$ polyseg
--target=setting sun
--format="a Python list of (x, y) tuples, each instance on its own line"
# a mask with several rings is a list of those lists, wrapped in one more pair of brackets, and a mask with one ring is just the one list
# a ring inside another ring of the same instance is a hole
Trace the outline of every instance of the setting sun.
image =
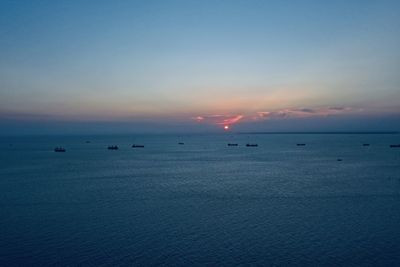
[(229, 126), (227, 125), (225, 125), (224, 128), (224, 130), (229, 130)]

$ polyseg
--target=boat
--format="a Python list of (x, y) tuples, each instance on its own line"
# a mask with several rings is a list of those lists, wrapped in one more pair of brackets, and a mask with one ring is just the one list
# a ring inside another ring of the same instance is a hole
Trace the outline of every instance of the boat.
[(258, 144), (248, 144), (250, 143), (246, 144), (246, 147), (258, 147)]
[(298, 143), (297, 146), (305, 146), (307, 144), (303, 143)]
[(184, 145), (184, 143), (182, 142), (177, 143), (180, 145)]
[(337, 161), (342, 161), (342, 159), (340, 158), (338, 158)]
[(144, 145), (138, 145), (134, 144), (133, 143), (132, 148), (144, 148)]
[(111, 150), (118, 150), (119, 149), (118, 146), (114, 145), (112, 146), (108, 146), (108, 149)]
[(393, 144), (389, 146), (392, 148), (400, 148), (400, 144)]
[(370, 146), (370, 144), (368, 143), (364, 143), (363, 146)]
[(56, 152), (66, 152), (66, 149), (62, 147), (57, 147), (53, 150)]
[(238, 144), (236, 143), (228, 143), (227, 146), (238, 146)]
[(88, 143), (86, 144), (91, 143), (91, 141), (87, 141), (84, 143)]

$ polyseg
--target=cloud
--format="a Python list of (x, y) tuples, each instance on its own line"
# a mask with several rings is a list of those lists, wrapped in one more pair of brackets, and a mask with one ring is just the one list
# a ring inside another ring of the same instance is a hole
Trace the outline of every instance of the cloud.
[(324, 107), (322, 108), (299, 108), (285, 109), (273, 111), (259, 111), (256, 115), (256, 119), (271, 119), (292, 118), (298, 118), (316, 116), (327, 116), (353, 112), (360, 111), (360, 109), (356, 109), (348, 107)]
[(265, 111), (259, 111), (251, 114), (225, 115), (220, 114), (208, 115), (200, 115), (191, 118), (199, 122), (210, 124), (223, 125), (229, 125), (241, 122), (255, 121), (272, 120), (277, 120), (293, 118), (323, 117), (345, 114), (361, 112), (362, 109), (353, 108), (349, 107), (327, 107), (309, 108), (305, 107), (295, 108), (288, 108), (279, 110)]
[(288, 113), (285, 111), (259, 111), (261, 112), (257, 112), (255, 119), (260, 118), (264, 119), (275, 118), (283, 118), (288, 117)]
[(315, 110), (310, 108), (300, 108), (302, 109), (298, 109), (295, 111), (306, 113), (315, 113)]
[(341, 107), (329, 107), (330, 110), (336, 110), (339, 111), (344, 110), (347, 108)]
[(221, 125), (231, 125), (236, 123), (240, 121), (245, 116), (240, 114), (238, 115), (205, 115), (193, 117), (192, 119), (196, 120), (197, 122), (201, 122), (214, 124)]

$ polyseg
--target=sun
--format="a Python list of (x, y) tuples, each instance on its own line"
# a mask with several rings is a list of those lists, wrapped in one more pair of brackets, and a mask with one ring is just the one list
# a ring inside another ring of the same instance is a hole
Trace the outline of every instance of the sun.
[(229, 125), (225, 125), (224, 128), (224, 130), (229, 130)]

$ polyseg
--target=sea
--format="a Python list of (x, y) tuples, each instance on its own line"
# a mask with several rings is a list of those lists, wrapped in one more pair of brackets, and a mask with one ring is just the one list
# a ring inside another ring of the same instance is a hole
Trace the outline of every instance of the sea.
[[(400, 134), (358, 133), (312, 133), (304, 134), (223, 133), (219, 134), (204, 134), (45, 136), (0, 137), (0, 266), (400, 266), (400, 148), (391, 148), (390, 144), (400, 144)], [(56, 146), (63, 146), (67, 152), (53, 152)], [(111, 145), (118, 145), (118, 150), (106, 149)], [(257, 147), (247, 147), (246, 143), (257, 144)], [(145, 146), (132, 148), (133, 144)], [(232, 142), (239, 146), (227, 146)]]

